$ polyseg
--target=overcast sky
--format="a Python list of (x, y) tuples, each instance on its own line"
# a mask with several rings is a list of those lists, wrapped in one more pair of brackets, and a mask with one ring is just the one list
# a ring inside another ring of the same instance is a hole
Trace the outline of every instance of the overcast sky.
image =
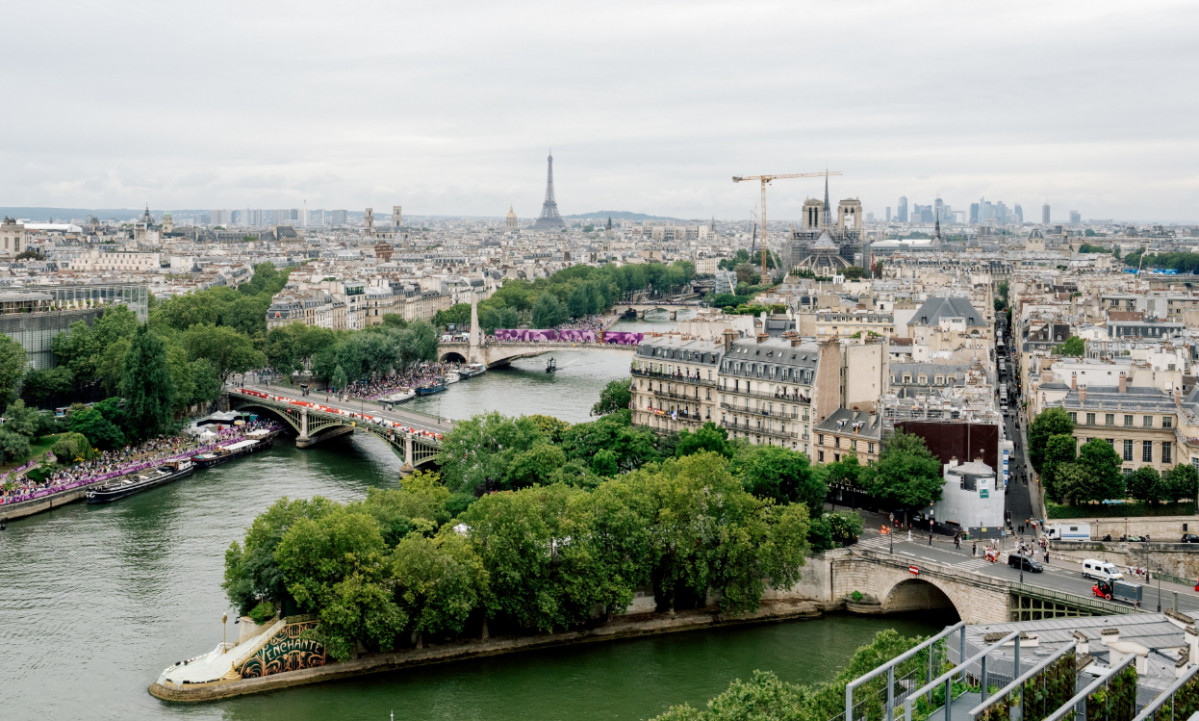
[[(554, 148), (557, 198), (562, 214), (614, 209), (687, 217), (747, 218), (758, 199), (757, 185), (730, 181), (736, 175), (842, 170), (832, 181), (832, 197), (858, 197), (877, 218), (903, 194), (913, 203), (929, 203), (936, 194), (963, 211), (981, 196), (1023, 206), (1026, 218), (1037, 219), (1046, 198), (1057, 221), (1076, 208), (1084, 217), (1199, 221), (1199, 41), (1199, 2), (809, 0), (805, 2), (606, 1), (580, 2), (383, 2), (87, 0), (10, 0), (5, 6), (0, 62), (5, 112), (0, 124), (0, 205), (185, 208), (291, 207), (387, 209), (399, 202), (408, 214), (503, 215), (511, 202), (521, 217), (537, 216), (543, 199), (546, 148)], [(797, 218), (804, 197), (822, 194), (821, 180), (778, 180), (768, 199), (770, 219)]]

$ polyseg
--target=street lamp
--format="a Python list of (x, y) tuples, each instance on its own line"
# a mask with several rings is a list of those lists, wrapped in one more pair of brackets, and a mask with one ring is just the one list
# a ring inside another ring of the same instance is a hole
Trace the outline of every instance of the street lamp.
[(227, 653), (226, 635), (226, 631), (227, 613), (222, 615), (222, 653)]
[(1162, 612), (1161, 597), (1161, 576), (1163, 568), (1159, 563), (1157, 567), (1158, 583), (1157, 606), (1157, 612)]

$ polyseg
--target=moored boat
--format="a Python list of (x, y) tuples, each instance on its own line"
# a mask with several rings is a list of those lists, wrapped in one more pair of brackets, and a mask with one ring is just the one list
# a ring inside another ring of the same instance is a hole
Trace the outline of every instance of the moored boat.
[(241, 441), (224, 446), (219, 446), (211, 451), (192, 456), (192, 460), (199, 468), (208, 468), (272, 447), (274, 434), (269, 431), (261, 430), (246, 434), (246, 439)]
[(458, 372), (462, 380), (469, 379), (486, 373), (486, 366), (481, 363), (472, 363), (465, 366), (461, 369)]
[(190, 459), (179, 459), (166, 462), (154, 468), (120, 477), (86, 492), (85, 496), (87, 503), (94, 504), (114, 501), (185, 477), (192, 474), (196, 467)]
[(461, 378), (459, 372), (451, 370), (446, 372), (444, 377), (444, 381), (448, 386), (448, 384), (457, 383)]
[(443, 379), (439, 378), (428, 382), (416, 388), (416, 394), (419, 396), (431, 395), (446, 390), (446, 385)]
[(416, 391), (409, 388), (405, 388), (382, 398), (381, 400), (388, 403), (398, 403), (407, 401), (415, 397)]

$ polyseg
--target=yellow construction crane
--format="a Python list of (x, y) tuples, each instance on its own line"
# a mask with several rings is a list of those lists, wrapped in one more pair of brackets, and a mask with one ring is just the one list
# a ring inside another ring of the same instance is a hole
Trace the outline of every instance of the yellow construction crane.
[(768, 285), (767, 262), (768, 253), (767, 234), (766, 189), (768, 184), (777, 179), (803, 178), (810, 177), (826, 177), (843, 175), (840, 171), (826, 171), (821, 172), (761, 175), (751, 176), (733, 176), (733, 182), (738, 182), (758, 180), (761, 184), (762, 237), (761, 284)]

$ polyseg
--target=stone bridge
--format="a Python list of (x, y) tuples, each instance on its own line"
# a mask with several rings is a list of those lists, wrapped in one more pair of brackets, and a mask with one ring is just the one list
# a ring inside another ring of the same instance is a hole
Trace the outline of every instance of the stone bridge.
[(440, 343), (438, 347), (439, 361), (464, 363), (468, 362), (481, 363), (490, 368), (508, 365), (515, 359), (533, 357), (551, 352), (577, 350), (603, 350), (630, 353), (635, 352), (637, 346), (595, 342), (549, 341), (509, 342), (500, 341), (485, 343), (474, 349), (469, 342)]
[(433, 462), (440, 450), (441, 434), (388, 417), (388, 413), (356, 411), (337, 403), (316, 403), (253, 389), (237, 388), (229, 390), (229, 405), (231, 409), (264, 411), (292, 428), (297, 433), (296, 446), (302, 448), (309, 447), (324, 440), (362, 430), (372, 433), (386, 441), (404, 455), (404, 471), (410, 471)]
[(964, 570), (956, 567), (921, 561), (914, 564), (911, 557), (855, 548), (848, 553), (832, 558), (828, 582), (832, 600), (851, 599), (855, 591), (866, 597), (859, 603), (849, 602), (850, 611), (887, 614), (919, 610), (953, 609), (961, 620), (969, 624), (993, 623), (1061, 617), (1127, 614), (1135, 611), (1130, 606), (1009, 581)]

